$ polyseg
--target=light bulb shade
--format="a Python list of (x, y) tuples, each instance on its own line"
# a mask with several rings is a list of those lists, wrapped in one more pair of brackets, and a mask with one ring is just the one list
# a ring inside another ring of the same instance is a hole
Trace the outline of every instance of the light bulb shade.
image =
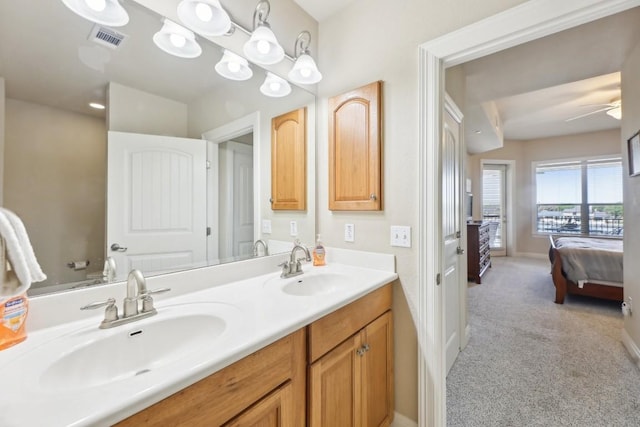
[(265, 65), (270, 65), (280, 62), (285, 56), (284, 50), (277, 40), (274, 34), (267, 24), (260, 24), (254, 31), (248, 41), (244, 44), (243, 51), (248, 59), (258, 64)]
[(231, 20), (228, 14), (223, 8), (218, 0), (183, 0), (178, 4), (177, 13), (179, 18), (187, 27), (200, 34), (208, 36), (219, 36), (227, 33), (231, 27)]
[(297, 59), (288, 75), (289, 79), (294, 83), (301, 84), (313, 84), (317, 83), (322, 79), (322, 75), (318, 69), (314, 59), (309, 55), (303, 52)]
[(232, 80), (241, 81), (250, 79), (253, 75), (253, 73), (246, 59), (230, 51), (225, 50), (222, 59), (214, 66), (217, 73), (224, 77)]
[(102, 7), (102, 2), (98, 2), (85, 0), (61, 0), (73, 12), (86, 19), (99, 24), (112, 27), (117, 27), (126, 25), (129, 21), (129, 16), (125, 9), (120, 5), (118, 0), (104, 0), (104, 7)]
[(621, 120), (622, 115), (621, 106), (619, 106), (606, 111), (606, 114), (618, 120)]
[[(202, 49), (195, 39), (195, 34), (191, 31), (181, 26), (170, 20), (165, 19), (161, 30), (154, 34), (153, 40), (156, 45), (165, 52), (178, 57), (187, 58), (195, 58), (201, 55)], [(172, 41), (184, 41), (184, 43), (175, 43)]]
[(260, 91), (265, 95), (271, 97), (283, 97), (287, 95), (291, 92), (291, 87), (288, 82), (284, 79), (272, 73), (267, 72), (267, 76), (264, 82), (260, 87)]

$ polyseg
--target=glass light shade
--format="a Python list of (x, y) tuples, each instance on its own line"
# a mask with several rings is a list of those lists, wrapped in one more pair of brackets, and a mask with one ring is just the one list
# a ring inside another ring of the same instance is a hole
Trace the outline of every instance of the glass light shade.
[(274, 64), (280, 62), (285, 56), (284, 50), (277, 40), (274, 34), (267, 24), (260, 24), (254, 31), (249, 39), (245, 44), (243, 48), (246, 57), (257, 64), (268, 65)]
[(185, 58), (195, 58), (201, 55), (202, 49), (195, 39), (195, 34), (191, 31), (179, 25), (172, 21), (165, 19), (164, 24), (161, 30), (154, 34), (153, 41), (159, 48), (168, 53), (175, 56)]
[(297, 59), (288, 75), (289, 79), (293, 82), (299, 84), (314, 84), (319, 82), (322, 78), (322, 74), (320, 73), (314, 60), (309, 54), (302, 54)]
[(178, 18), (188, 27), (200, 34), (208, 36), (219, 36), (227, 33), (231, 27), (231, 19), (218, 0), (182, 0), (178, 5), (177, 10)]
[(253, 73), (246, 59), (230, 51), (225, 50), (222, 59), (214, 66), (217, 73), (224, 77), (232, 80), (241, 81), (250, 79), (253, 75)]
[(120, 5), (118, 0), (61, 0), (72, 11), (82, 17), (95, 23), (111, 27), (117, 27), (126, 25), (129, 21), (129, 16), (125, 9)]
[(616, 107), (607, 111), (606, 110), (606, 114), (618, 120), (621, 120), (622, 114), (621, 107), (619, 106), (617, 107)]
[(291, 92), (291, 87), (288, 82), (284, 79), (272, 73), (267, 72), (267, 76), (264, 82), (260, 87), (260, 91), (265, 95), (271, 97), (283, 97), (287, 95)]

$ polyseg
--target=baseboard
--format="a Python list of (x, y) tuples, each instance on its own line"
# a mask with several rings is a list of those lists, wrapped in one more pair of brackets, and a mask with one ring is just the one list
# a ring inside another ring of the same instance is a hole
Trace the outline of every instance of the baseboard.
[(636, 344), (631, 337), (627, 332), (625, 328), (622, 331), (622, 340), (623, 344), (638, 367), (640, 368), (640, 348)]
[(418, 423), (412, 420), (405, 416), (400, 414), (396, 411), (394, 414), (394, 419), (391, 425), (391, 427), (418, 427)]

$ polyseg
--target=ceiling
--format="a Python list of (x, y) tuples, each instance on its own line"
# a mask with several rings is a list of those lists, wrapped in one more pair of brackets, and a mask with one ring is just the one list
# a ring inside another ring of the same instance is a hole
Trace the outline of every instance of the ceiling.
[(293, 0), (317, 21), (320, 22), (340, 11), (348, 6), (356, 0)]
[(501, 134), (508, 140), (530, 140), (563, 135), (584, 133), (620, 127), (620, 122), (602, 112), (567, 122), (566, 119), (600, 109), (603, 105), (620, 98), (620, 70), (625, 59), (640, 40), (640, 8), (635, 8), (624, 12), (481, 58), (461, 65), (465, 75), (466, 97), (464, 106), (466, 138), (469, 151), (475, 153), (498, 148), (502, 145)]

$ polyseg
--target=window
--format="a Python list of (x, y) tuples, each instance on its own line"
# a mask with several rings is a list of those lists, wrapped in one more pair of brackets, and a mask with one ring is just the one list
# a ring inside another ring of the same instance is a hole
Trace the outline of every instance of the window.
[(619, 236), (623, 234), (624, 223), (622, 189), (622, 163), (620, 158), (607, 158), (557, 162), (534, 163), (536, 194), (536, 223), (533, 230), (539, 233), (556, 233), (601, 236)]

